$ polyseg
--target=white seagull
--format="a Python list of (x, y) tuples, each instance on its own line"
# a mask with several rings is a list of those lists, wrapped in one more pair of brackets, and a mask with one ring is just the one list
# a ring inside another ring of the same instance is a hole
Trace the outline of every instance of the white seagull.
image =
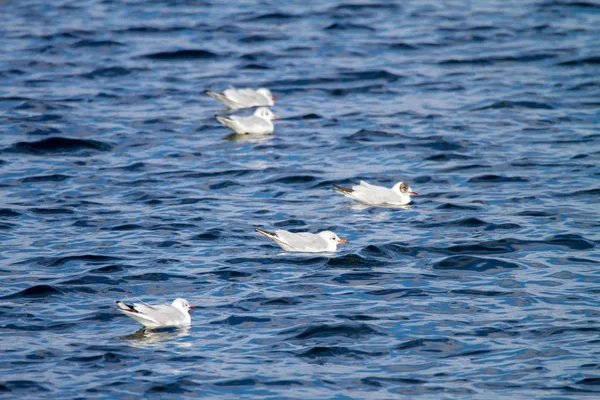
[(373, 185), (361, 180), (359, 185), (352, 186), (352, 188), (347, 188), (335, 185), (334, 186), (334, 191), (355, 200), (367, 205), (405, 205), (411, 202), (410, 195), (417, 195), (418, 193), (412, 190), (409, 185), (403, 182), (399, 182), (390, 189), (384, 187)]
[(248, 88), (242, 89), (236, 89), (232, 87), (221, 93), (208, 90), (204, 92), (227, 106), (231, 109), (235, 110), (244, 108), (248, 108), (260, 106), (274, 106), (275, 98), (272, 94), (269, 89), (261, 88), (256, 90)]
[(196, 307), (189, 305), (187, 300), (181, 298), (177, 298), (170, 304), (152, 305), (135, 303), (130, 305), (118, 300), (117, 303), (121, 312), (140, 323), (146, 327), (151, 329), (163, 327), (171, 327), (191, 325), (191, 318), (188, 311)]
[(256, 134), (261, 135), (270, 134), (274, 131), (274, 126), (271, 120), (280, 118), (272, 113), (267, 107), (260, 107), (250, 116), (221, 116), (217, 115), (215, 116), (218, 121), (238, 134)]
[(338, 243), (347, 243), (347, 240), (341, 239), (334, 233), (330, 231), (323, 231), (316, 234), (306, 232), (294, 233), (283, 230), (278, 230), (271, 232), (255, 228), (256, 232), (272, 240), (286, 251), (301, 252), (336, 252)]

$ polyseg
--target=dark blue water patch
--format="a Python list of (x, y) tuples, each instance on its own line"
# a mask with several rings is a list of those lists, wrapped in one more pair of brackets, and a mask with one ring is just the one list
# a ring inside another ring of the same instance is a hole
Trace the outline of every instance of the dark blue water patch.
[(341, 256), (333, 257), (328, 260), (325, 265), (330, 268), (341, 268), (352, 267), (369, 268), (386, 265), (388, 263), (384, 261), (376, 260), (377, 259), (363, 257), (357, 254), (348, 254)]
[(37, 257), (25, 260), (16, 264), (34, 264), (47, 267), (57, 267), (62, 266), (71, 262), (98, 263), (102, 263), (114, 261), (121, 258), (110, 256), (97, 255), (89, 254), (83, 254), (85, 255), (80, 255), (57, 257)]
[(473, 157), (456, 153), (451, 153), (445, 152), (439, 154), (433, 155), (425, 158), (425, 160), (430, 161), (443, 162), (447, 162), (455, 160), (468, 160), (473, 158)]
[(180, 280), (191, 281), (196, 280), (189, 276), (184, 275), (174, 274), (155, 272), (149, 272), (136, 275), (130, 275), (121, 277), (125, 281), (138, 281), (161, 282), (173, 280)]
[(522, 229), (521, 225), (513, 223), (500, 223), (502, 224), (489, 223), (474, 217), (468, 217), (463, 219), (453, 220), (444, 220), (441, 222), (426, 222), (416, 221), (412, 222), (412, 225), (424, 228), (449, 227), (476, 228), (474, 229), (481, 228), (486, 231), (501, 230), (507, 230)]
[(253, 63), (249, 63), (247, 64), (240, 65), (239, 69), (246, 70), (271, 70), (274, 68), (270, 66), (265, 64)]
[(448, 203), (444, 203), (437, 207), (436, 208), (440, 210), (476, 210), (480, 209), (480, 207), (471, 205), (458, 204)]
[(589, 65), (593, 66), (598, 65), (600, 64), (600, 56), (595, 56), (597, 57), (590, 57), (580, 58), (562, 62), (557, 64), (557, 65), (564, 66), (580, 66)]
[(216, 271), (212, 271), (204, 274), (213, 275), (216, 276), (218, 279), (228, 281), (236, 282), (241, 281), (245, 281), (252, 277), (252, 274), (246, 272), (234, 270), (220, 270)]
[(462, 296), (466, 296), (470, 298), (475, 297), (503, 297), (510, 296), (512, 292), (488, 290), (488, 291), (473, 289), (462, 289), (460, 290), (453, 290), (449, 291), (450, 294)]
[(119, 67), (105, 67), (96, 69), (91, 72), (80, 75), (85, 79), (105, 78), (120, 77), (125, 76), (130, 74), (135, 71), (129, 68)]
[(514, 270), (522, 268), (518, 264), (506, 261), (488, 258), (484, 258), (473, 256), (461, 255), (463, 256), (454, 256), (448, 257), (434, 264), (433, 268), (437, 270), (452, 271), (452, 270), (461, 271), (468, 271), (488, 273), (496, 273), (505, 272), (509, 270)]
[(383, 289), (373, 290), (365, 292), (366, 295), (381, 297), (383, 297), (388, 301), (400, 298), (413, 297), (429, 297), (432, 295), (426, 291), (422, 289), (416, 288), (400, 288), (398, 289)]
[(151, 59), (154, 60), (167, 61), (190, 60), (197, 60), (214, 59), (220, 57), (218, 54), (210, 51), (199, 49), (187, 49), (183, 50), (160, 52), (147, 54), (140, 57)]
[(18, 226), (19, 225), (13, 224), (8, 223), (0, 222), (0, 230), (5, 231), (6, 231), (17, 228)]
[(0, 392), (9, 392), (16, 393), (20, 392), (29, 393), (41, 393), (50, 392), (50, 390), (41, 384), (34, 381), (26, 380), (10, 380), (12, 381), (7, 381), (0, 385)]
[(124, 225), (120, 225), (108, 228), (102, 228), (103, 230), (122, 231), (130, 231), (135, 230), (144, 229), (141, 225), (135, 224), (122, 224)]
[(251, 328), (258, 324), (271, 322), (271, 318), (264, 318), (248, 316), (242, 316), (232, 315), (222, 320), (216, 321), (212, 321), (211, 324), (222, 324), (236, 326), (240, 326), (244, 328)]
[(493, 184), (502, 183), (522, 183), (529, 182), (529, 179), (517, 176), (509, 177), (492, 174), (485, 174), (487, 175), (482, 175), (471, 178), (467, 181), (470, 183), (495, 183)]
[(403, 137), (402, 135), (396, 134), (391, 133), (383, 131), (375, 131), (364, 129), (362, 129), (357, 132), (351, 135), (344, 137), (344, 141), (345, 140), (352, 142), (371, 142), (380, 143), (383, 141), (396, 140)]
[(80, 150), (107, 151), (112, 149), (111, 145), (100, 141), (88, 139), (85, 140), (81, 139), (58, 137), (53, 137), (38, 141), (30, 142), (19, 142), (4, 150), (6, 152), (12, 152), (36, 155), (43, 155), (55, 153), (75, 153)]
[(225, 237), (226, 236), (222, 230), (218, 229), (211, 229), (203, 233), (198, 234), (189, 239), (191, 240), (198, 241), (213, 241), (221, 239)]
[(368, 376), (370, 377), (361, 378), (361, 383), (368, 386), (379, 387), (383, 387), (401, 385), (421, 385), (429, 382), (421, 379), (409, 378), (389, 377), (381, 376), (380, 377), (374, 376)]
[(27, 177), (21, 180), (22, 183), (26, 183), (49, 182), (61, 182), (71, 178), (71, 176), (59, 174), (55, 174), (51, 175), (33, 176)]
[(59, 295), (63, 295), (62, 291), (51, 285), (36, 285), (23, 290), (13, 294), (2, 297), (2, 299), (7, 299), (30, 298), (43, 298), (51, 296)]
[(288, 13), (276, 12), (271, 13), (265, 13), (257, 16), (249, 17), (242, 20), (245, 22), (275, 22), (277, 21), (284, 22), (296, 19), (301, 18), (301, 16)]
[(456, 353), (464, 351), (467, 347), (464, 343), (450, 338), (441, 337), (439, 338), (419, 338), (407, 340), (395, 347), (395, 350), (403, 352), (416, 353), (416, 354), (423, 353), (438, 354), (443, 357), (449, 354)]
[(349, 285), (356, 285), (378, 283), (384, 282), (386, 276), (389, 276), (389, 274), (385, 274), (373, 272), (356, 272), (354, 273), (347, 273), (341, 274), (332, 279), (332, 281), (340, 284)]
[(120, 47), (126, 45), (118, 41), (108, 40), (102, 40), (82, 39), (70, 45), (75, 48), (89, 48), (108, 47), (112, 48), (113, 47)]
[(531, 109), (536, 109), (551, 110), (555, 108), (553, 106), (545, 102), (521, 101), (514, 101), (504, 100), (502, 101), (498, 101), (486, 106), (484, 106), (472, 109), (474, 111), (478, 111), (492, 109), (518, 108)]
[(240, 43), (248, 44), (270, 42), (280, 40), (287, 40), (287, 36), (281, 35), (267, 34), (269, 35), (261, 34), (253, 34), (255, 35), (250, 35), (242, 37), (239, 40)]
[(504, 329), (492, 327), (483, 327), (474, 329), (468, 332), (458, 332), (454, 335), (459, 336), (472, 336), (476, 337), (497, 338), (503, 338), (516, 337), (520, 335), (518, 331), (510, 329)]
[(357, 31), (359, 32), (364, 31), (368, 31), (373, 32), (377, 30), (367, 25), (351, 23), (340, 23), (336, 22), (323, 29), (326, 31)]
[(37, 127), (32, 127), (25, 131), (28, 135), (59, 135), (63, 133), (60, 129), (53, 127), (49, 127), (39, 126)]
[(300, 299), (292, 297), (280, 297), (278, 298), (274, 298), (262, 300), (261, 299), (260, 304), (263, 306), (293, 306), (298, 305), (303, 303)]
[(22, 214), (16, 211), (7, 208), (4, 208), (0, 209), (0, 218), (13, 218), (21, 216)]
[(68, 208), (41, 208), (36, 207), (28, 209), (30, 212), (41, 215), (57, 215), (70, 214), (74, 214), (76, 213), (72, 210)]
[(296, 355), (298, 357), (318, 361), (319, 363), (323, 363), (325, 359), (334, 359), (338, 361), (343, 359), (348, 360), (361, 360), (368, 359), (371, 357), (377, 357), (386, 355), (390, 352), (370, 352), (352, 349), (347, 347), (339, 346), (315, 346), (307, 350), (303, 350)]
[[(334, 338), (338, 337), (353, 338), (363, 338), (374, 335), (382, 336), (384, 334), (364, 323), (362, 324), (351, 324), (329, 325), (325, 324), (310, 326), (302, 331), (301, 333), (297, 334), (287, 340), (303, 340), (319, 338)], [(283, 332), (282, 334), (287, 334), (291, 332)]]

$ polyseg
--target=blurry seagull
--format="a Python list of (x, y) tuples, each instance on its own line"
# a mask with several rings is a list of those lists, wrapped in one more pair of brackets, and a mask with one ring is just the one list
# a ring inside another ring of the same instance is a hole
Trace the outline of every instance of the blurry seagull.
[(294, 233), (283, 230), (278, 230), (271, 232), (255, 228), (256, 232), (272, 240), (286, 251), (301, 252), (336, 252), (338, 243), (347, 243), (347, 240), (341, 239), (334, 233), (330, 231), (323, 231), (316, 234), (306, 232)]
[(267, 107), (260, 107), (250, 116), (221, 116), (217, 115), (215, 116), (218, 121), (238, 134), (269, 134), (273, 132), (274, 126), (271, 120), (280, 118), (272, 113)]
[(390, 189), (384, 187), (373, 185), (361, 180), (359, 185), (352, 186), (352, 188), (347, 188), (335, 185), (334, 186), (334, 191), (355, 200), (367, 205), (405, 205), (411, 202), (410, 195), (417, 195), (417, 193), (410, 188), (408, 184), (401, 182), (397, 183)]
[(222, 92), (223, 93), (207, 90), (204, 92), (227, 106), (231, 109), (235, 110), (244, 108), (248, 108), (260, 106), (274, 106), (275, 98), (272, 94), (269, 89), (261, 88), (256, 90), (248, 88), (242, 89), (236, 89), (232, 87)]
[(188, 311), (196, 307), (189, 305), (187, 300), (181, 298), (177, 298), (170, 304), (153, 305), (133, 303), (134, 304), (127, 304), (121, 301), (116, 301), (120, 311), (148, 328), (172, 327), (190, 325), (191, 323), (191, 318)]

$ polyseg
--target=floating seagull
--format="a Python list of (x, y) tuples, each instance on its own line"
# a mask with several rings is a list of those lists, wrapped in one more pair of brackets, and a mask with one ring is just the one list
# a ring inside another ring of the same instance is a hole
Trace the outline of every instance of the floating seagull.
[(190, 325), (191, 323), (191, 318), (188, 311), (196, 307), (190, 305), (186, 299), (177, 298), (171, 304), (153, 305), (135, 303), (131, 305), (118, 300), (117, 303), (121, 312), (148, 328), (172, 327)]
[(405, 205), (411, 202), (410, 195), (417, 195), (417, 192), (414, 192), (407, 183), (400, 182), (396, 184), (390, 189), (384, 187), (372, 185), (361, 180), (359, 185), (352, 186), (352, 188), (347, 188), (335, 185), (333, 190), (347, 197), (368, 205)]
[(272, 240), (286, 251), (303, 252), (336, 252), (338, 243), (347, 243), (347, 240), (341, 239), (334, 233), (330, 231), (325, 231), (315, 234), (306, 232), (294, 233), (283, 230), (278, 230), (271, 232), (255, 228), (256, 232)]
[(248, 108), (260, 106), (274, 106), (275, 98), (272, 94), (269, 89), (263, 88), (256, 90), (248, 88), (241, 89), (230, 88), (221, 93), (208, 90), (204, 92), (227, 106), (231, 109), (235, 110), (244, 108)]
[(278, 119), (279, 117), (275, 116), (267, 107), (261, 107), (256, 110), (252, 116), (223, 116), (215, 115), (218, 121), (238, 134), (256, 134), (263, 135), (272, 133), (274, 129), (274, 124), (270, 121), (273, 119)]

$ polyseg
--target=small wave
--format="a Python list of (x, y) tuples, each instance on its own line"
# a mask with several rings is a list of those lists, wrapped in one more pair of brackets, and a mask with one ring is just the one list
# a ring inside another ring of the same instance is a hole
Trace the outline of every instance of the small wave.
[(50, 153), (68, 153), (80, 150), (108, 151), (112, 149), (112, 146), (106, 143), (94, 140), (87, 140), (58, 137), (54, 137), (31, 142), (19, 142), (11, 146), (11, 148), (7, 151), (36, 155), (42, 155)]
[(506, 261), (489, 258), (483, 258), (472, 256), (463, 255), (461, 256), (453, 256), (445, 258), (434, 265), (433, 268), (439, 270), (454, 270), (471, 271), (489, 273), (504, 272), (508, 270), (518, 269), (522, 268), (518, 264)]
[(498, 101), (486, 106), (484, 106), (472, 109), (472, 111), (478, 111), (492, 109), (517, 108), (532, 109), (538, 109), (551, 110), (555, 108), (553, 106), (545, 102), (523, 101), (514, 101), (504, 100), (502, 101)]
[(13, 210), (7, 208), (3, 208), (1, 209), (0, 210), (0, 217), (7, 218), (12, 218), (21, 216), (22, 214)]
[(213, 241), (221, 239), (224, 237), (223, 231), (219, 229), (212, 229), (202, 233), (194, 236), (189, 240), (200, 241)]
[(479, 208), (480, 207), (474, 206), (461, 205), (450, 203), (445, 203), (435, 208), (443, 210), (478, 210)]
[(280, 21), (287, 21), (299, 18), (301, 16), (292, 14), (277, 12), (274, 13), (268, 13), (244, 19), (243, 21), (248, 22), (259, 22)]
[(373, 335), (384, 335), (366, 324), (351, 325), (343, 324), (338, 326), (326, 325), (318, 325), (309, 327), (299, 334), (295, 335), (292, 339), (302, 340), (315, 338), (334, 337), (361, 338), (367, 337)]
[(338, 257), (331, 258), (327, 261), (326, 266), (331, 267), (341, 268), (346, 267), (361, 267), (365, 268), (384, 265), (388, 263), (381, 261), (375, 259), (365, 258), (357, 254), (348, 254)]
[(76, 213), (72, 210), (67, 208), (39, 208), (35, 207), (37, 208), (30, 208), (28, 211), (32, 212), (36, 214), (45, 215), (53, 215), (70, 214), (74, 214)]
[(367, 31), (372, 32), (376, 31), (376, 29), (367, 25), (356, 24), (350, 23), (338, 23), (336, 22), (323, 29), (329, 31)]
[(556, 65), (565, 66), (574, 66), (595, 65), (599, 65), (600, 63), (600, 56), (596, 56), (598, 57), (593, 57), (581, 58), (567, 61), (559, 63)]
[(49, 175), (35, 176), (27, 177), (21, 180), (22, 183), (26, 183), (49, 182), (61, 182), (71, 178), (71, 176), (59, 174), (52, 174), (54, 175)]
[(211, 59), (219, 57), (219, 55), (213, 52), (205, 50), (199, 49), (188, 49), (186, 50), (170, 51), (164, 52), (160, 52), (143, 55), (140, 57), (156, 60), (186, 60), (207, 59)]
[(517, 176), (511, 177), (502, 176), (491, 174), (485, 174), (487, 175), (482, 175), (470, 178), (467, 182), (474, 183), (495, 183), (493, 184), (502, 183), (519, 183), (530, 182), (527, 178)]
[(493, 65), (503, 63), (519, 63), (534, 62), (557, 57), (557, 54), (550, 53), (546, 54), (537, 54), (517, 56), (495, 56), (461, 59), (450, 59), (439, 62), (440, 65)]
[(42, 298), (55, 295), (63, 295), (62, 291), (50, 285), (36, 285), (13, 294), (2, 297), (2, 299), (30, 298)]
[(104, 68), (99, 68), (89, 73), (82, 74), (81, 76), (88, 79), (103, 78), (107, 78), (125, 76), (130, 74), (134, 71), (132, 69), (120, 67), (106, 67)]
[(240, 316), (232, 315), (220, 321), (214, 321), (210, 324), (223, 324), (235, 326), (241, 325), (242, 327), (247, 328), (254, 327), (258, 323), (266, 323), (272, 320), (269, 318), (263, 318), (248, 316)]
[(0, 384), (0, 393), (5, 392), (21, 392), (29, 394), (29, 393), (50, 392), (50, 390), (41, 384), (33, 381), (27, 380), (11, 380), (2, 383), (4, 384)]
[(89, 47), (93, 48), (100, 47), (111, 47), (124, 46), (124, 44), (120, 42), (109, 40), (94, 40), (84, 39), (72, 44), (72, 47), (76, 48)]
[(375, 357), (389, 354), (389, 352), (368, 352), (359, 350), (351, 349), (347, 347), (337, 346), (316, 346), (301, 352), (296, 356), (310, 359), (333, 358), (347, 358), (355, 360), (360, 360), (369, 357)]
[(411, 288), (407, 289), (382, 289), (369, 291), (364, 294), (373, 296), (384, 297), (388, 301), (395, 299), (409, 297), (428, 297), (431, 295), (425, 291), (421, 289), (415, 288)]

